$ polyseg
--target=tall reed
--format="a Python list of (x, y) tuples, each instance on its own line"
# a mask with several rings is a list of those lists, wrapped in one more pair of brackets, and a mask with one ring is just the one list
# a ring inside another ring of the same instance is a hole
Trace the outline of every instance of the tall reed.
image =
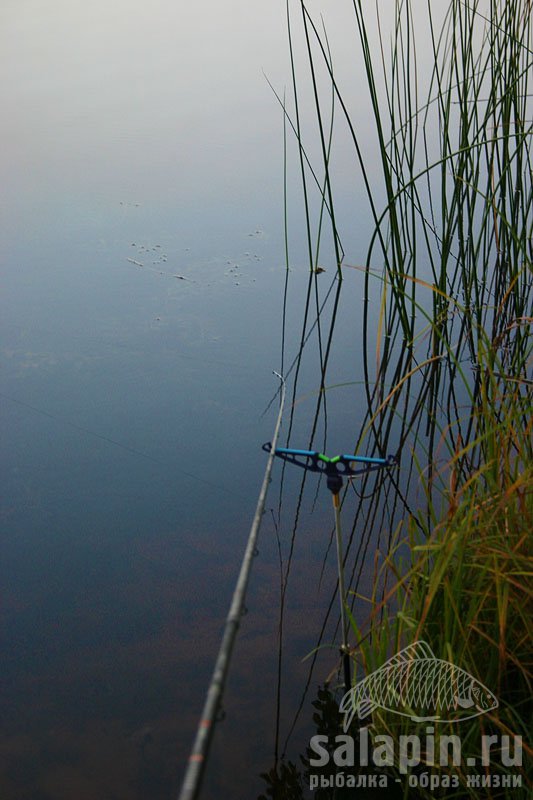
[[(499, 697), (499, 709), (461, 726), (466, 755), (476, 756), (479, 731), (526, 734), (531, 693), (531, 554), (528, 546), (533, 525), (531, 292), (533, 272), (532, 116), (529, 79), (533, 60), (531, 2), (527, 0), (450, 0), (444, 11), (438, 3), (395, 0), (393, 25), (387, 25), (379, 3), (375, 26), (369, 20), (369, 3), (353, 0), (354, 42), (361, 53), (379, 155), (377, 169), (369, 169), (353, 112), (354, 103), (338, 82), (328, 41), (302, 0), (293, 4), (301, 12), (323, 162), (313, 166), (322, 206), (331, 222), (334, 259), (341, 279), (346, 266), (340, 243), (343, 237), (334, 209), (335, 185), (331, 167), (331, 131), (327, 137), (317, 78), (320, 68), (332, 90), (336, 117), (350, 136), (375, 225), (363, 265), (362, 346), (367, 411), (364, 423), (355, 438), (357, 451), (397, 453), (400, 465), (392, 502), (397, 526), (379, 539), (367, 620), (353, 623), (357, 641), (353, 656), (366, 675), (404, 645), (419, 638), (428, 641), (437, 657), (452, 661), (478, 677)], [(365, 514), (369, 524), (382, 525), (381, 508), (390, 501), (390, 485), (370, 478), (373, 493)], [(373, 730), (399, 736), (413, 723), (378, 710), (373, 717)], [(468, 785), (464, 763), (455, 770), (460, 786), (455, 796), (477, 795)], [(363, 566), (359, 550), (351, 569), (354, 597)], [(299, 121), (296, 130), (305, 182), (304, 134)], [(429, 42), (430, 56), (421, 70), (420, 43)]]

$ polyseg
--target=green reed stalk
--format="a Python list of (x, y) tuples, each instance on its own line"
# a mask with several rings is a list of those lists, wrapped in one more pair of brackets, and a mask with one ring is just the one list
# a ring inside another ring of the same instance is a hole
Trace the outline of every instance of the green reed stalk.
[[(500, 700), (499, 708), (461, 728), (466, 751), (474, 756), (480, 730), (525, 734), (532, 678), (527, 649), (531, 640), (531, 556), (526, 545), (533, 525), (533, 492), (531, 399), (533, 247), (532, 136), (532, 8), (529, 0), (450, 0), (445, 11), (427, 0), (425, 20), (414, 0), (397, 0), (388, 42), (385, 21), (378, 15), (376, 51), (367, 2), (353, 0), (354, 40), (360, 49), (380, 157), (378, 174), (370, 174), (354, 118), (334, 76), (329, 45), (300, 0), (322, 155), (322, 207), (332, 223), (334, 257), (340, 271), (338, 243), (343, 235), (333, 211), (335, 188), (330, 169), (332, 130), (326, 135), (317, 76), (319, 65), (325, 70), (359, 162), (375, 228), (368, 247), (363, 278), (363, 358), (367, 413), (356, 439), (358, 448), (386, 453), (394, 446), (401, 460), (389, 543), (377, 553), (369, 613), (365, 625), (352, 623), (359, 643), (354, 656), (367, 673), (376, 668), (390, 655), (416, 638), (427, 639), (436, 655), (461, 666), (490, 686)], [(372, 498), (360, 502), (356, 514), (378, 523), (391, 491), (389, 483), (364, 479), (362, 495), (372, 486)], [(409, 733), (413, 723), (378, 711), (372, 720), (376, 732)], [(454, 797), (473, 796), (463, 765), (455, 770), (461, 785)], [(430, 44), (430, 66), (422, 72), (418, 41)], [(379, 310), (372, 309), (377, 268), (383, 297)], [(296, 131), (304, 176), (303, 136), (296, 107)], [(359, 550), (351, 574), (361, 576), (365, 547), (358, 565)], [(306, 198), (305, 209), (309, 232), (310, 207)], [(386, 196), (381, 212), (377, 197)]]

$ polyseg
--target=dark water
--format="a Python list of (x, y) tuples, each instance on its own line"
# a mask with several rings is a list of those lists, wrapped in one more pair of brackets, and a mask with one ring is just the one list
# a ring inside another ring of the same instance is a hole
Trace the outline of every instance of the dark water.
[[(276, 405), (262, 415), (277, 386), (271, 370), (280, 368), (283, 291), (285, 283), (281, 115), (260, 69), (281, 85), (288, 80), (283, 3), (190, 4), (180, 3), (36, 3), (4, 3), (1, 52), (7, 78), (2, 100), (8, 138), (3, 167), (2, 436), (2, 673), (0, 795), (4, 800), (104, 800), (173, 797), (177, 791), (214, 660), (266, 462), (260, 445), (270, 438)], [(216, 734), (204, 797), (254, 797), (265, 787), (258, 774), (271, 768), (275, 745), (280, 573), (277, 533), (280, 468), (276, 468), (260, 548), (225, 701), (226, 717)], [(323, 567), (331, 527), (329, 497), (313, 483), (305, 488), (285, 616), (280, 753), (296, 712), (309, 667), (300, 661), (313, 647), (335, 586), (335, 560), (332, 548)], [(354, 270), (345, 279), (327, 383), (333, 384), (360, 379), (355, 305), (361, 290)], [(293, 260), (287, 305), (286, 366), (297, 355), (308, 282), (303, 234), (297, 220), (291, 229)], [(357, 386), (349, 384), (328, 395), (328, 451), (346, 450), (357, 431)], [(319, 379), (316, 330), (299, 380), (292, 441), (307, 446)], [(336, 664), (336, 649), (322, 654), (287, 751), (306, 749), (315, 689)], [(278, 530), (286, 566), (301, 476), (286, 474)], [(335, 296), (334, 269), (328, 262), (315, 288), (330, 314)], [(364, 224), (360, 215), (350, 228), (355, 241)], [(325, 418), (320, 416), (319, 439), (325, 435)]]

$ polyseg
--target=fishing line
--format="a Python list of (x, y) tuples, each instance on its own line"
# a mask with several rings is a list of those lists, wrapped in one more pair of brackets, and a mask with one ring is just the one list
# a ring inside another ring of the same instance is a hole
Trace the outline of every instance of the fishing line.
[[(150, 455), (118, 441), (72, 422), (62, 417), (57, 416), (23, 401), (4, 394), (0, 392), (0, 397), (20, 406), (67, 426), (85, 434), (98, 439), (138, 457), (142, 458), (162, 467), (169, 468), (169, 464)], [(244, 496), (220, 484), (216, 484), (191, 472), (184, 470), (180, 467), (176, 467), (173, 463), (172, 470), (213, 488), (235, 496), (243, 497)]]

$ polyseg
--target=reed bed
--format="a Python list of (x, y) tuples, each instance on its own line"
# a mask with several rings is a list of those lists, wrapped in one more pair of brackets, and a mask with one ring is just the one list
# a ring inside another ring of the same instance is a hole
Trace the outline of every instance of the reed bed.
[[(316, 268), (324, 218), (330, 220), (332, 255), (340, 284), (349, 265), (360, 269), (363, 307), (354, 307), (354, 318), (361, 316), (366, 416), (355, 438), (355, 452), (398, 455), (399, 469), (392, 483), (370, 477), (362, 484), (367, 527), (380, 530), (372, 566), (369, 529), (365, 547), (345, 562), (352, 580), (354, 652), (359, 677), (379, 667), (390, 656), (415, 640), (428, 641), (435, 655), (460, 666), (489, 686), (499, 701), (499, 708), (461, 725), (463, 763), (453, 769), (460, 786), (445, 797), (481, 796), (479, 789), (468, 787), (466, 757), (479, 755), (479, 735), (490, 732), (523, 736), (525, 750), (531, 715), (531, 533), (533, 525), (531, 293), (533, 274), (532, 113), (529, 86), (532, 63), (532, 8), (530, 0), (452, 0), (446, 5), (404, 0), (376, 5), (377, 17), (372, 20), (368, 3), (353, 0), (354, 47), (361, 56), (379, 157), (370, 169), (358, 132), (349, 85), (339, 83), (325, 29), (314, 20), (305, 2), (287, 3), (290, 32), (302, 22), (322, 161), (311, 168), (298, 106), (300, 88), (292, 59), (297, 122), (291, 122), (298, 142), (305, 201), (311, 271)], [(364, 261), (344, 253), (335, 202), (333, 118), (350, 139), (375, 225)], [(379, 710), (372, 717), (373, 733), (413, 734), (413, 721)], [(487, 789), (487, 797), (527, 795), (528, 778), (524, 764), (511, 770), (522, 775), (523, 789)], [(310, 186), (318, 193), (320, 210), (316, 246), (311, 245)], [(326, 387), (327, 355), (334, 328), (334, 315), (326, 352), (320, 351), (321, 365), (319, 410)], [(357, 578), (370, 566), (374, 574), (371, 594), (362, 599)], [(422, 40), (430, 50), (422, 68), (419, 51)], [(395, 525), (386, 530), (384, 506)], [(328, 102), (322, 102), (323, 86), (328, 87)], [(383, 17), (393, 8), (393, 23)]]

